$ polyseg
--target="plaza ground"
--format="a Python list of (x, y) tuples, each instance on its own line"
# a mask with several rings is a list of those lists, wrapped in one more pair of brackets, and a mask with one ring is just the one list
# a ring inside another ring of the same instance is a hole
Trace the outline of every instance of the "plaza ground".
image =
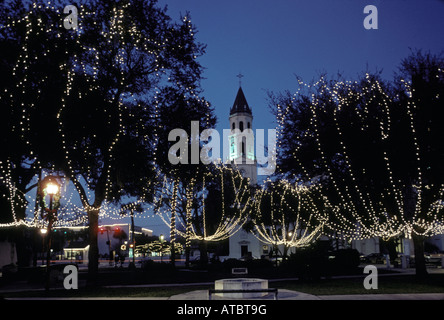
[[(126, 266), (116, 268), (102, 261), (97, 282), (94, 287), (88, 287), (86, 281), (86, 266), (79, 266), (79, 290), (67, 290), (63, 289), (62, 283), (56, 283), (47, 295), (41, 283), (33, 283), (21, 280), (3, 283), (0, 287), (0, 296), (6, 299), (139, 299), (149, 300), (153, 299), (168, 300), (208, 300), (208, 289), (214, 288), (214, 280), (230, 276), (206, 272), (202, 270), (194, 270), (180, 269), (170, 275), (166, 273), (146, 275), (139, 269), (130, 272)], [(414, 269), (393, 269), (387, 270), (385, 266), (378, 265), (378, 290), (366, 290), (363, 286), (363, 280), (366, 275), (337, 276), (315, 281), (302, 281), (297, 278), (280, 278), (276, 276), (267, 278), (265, 274), (250, 274), (246, 277), (264, 276), (268, 280), (270, 288), (278, 288), (278, 300), (444, 300), (444, 268), (428, 268), (429, 276), (426, 280), (419, 281), (416, 277)], [(272, 299), (271, 294), (263, 299)]]

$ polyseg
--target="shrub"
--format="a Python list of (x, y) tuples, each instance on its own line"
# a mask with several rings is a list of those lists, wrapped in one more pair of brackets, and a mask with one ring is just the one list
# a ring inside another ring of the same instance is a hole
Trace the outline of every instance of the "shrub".
[(312, 280), (316, 280), (323, 276), (329, 275), (329, 268), (328, 253), (323, 246), (314, 245), (306, 248), (300, 249), (295, 253), (291, 254), (288, 259), (283, 261), (281, 265), (282, 271), (292, 273), (301, 279)]
[(254, 259), (246, 261), (246, 267), (252, 270), (262, 269), (266, 269), (274, 267), (273, 266), (273, 262), (269, 260), (265, 259)]
[(282, 271), (292, 273), (301, 279), (316, 280), (322, 277), (328, 277), (332, 275), (355, 274), (359, 271), (360, 257), (359, 252), (354, 249), (341, 249), (334, 251), (331, 250), (330, 242), (326, 241), (319, 241), (306, 248), (299, 249), (281, 264)]
[(235, 268), (246, 268), (250, 271), (259, 270), (259, 269), (263, 270), (264, 269), (273, 268), (273, 262), (265, 259), (253, 259), (245, 261), (240, 260), (232, 258), (225, 260), (222, 264), (223, 271), (227, 273), (231, 273), (232, 269)]
[(228, 259), (223, 262), (222, 261), (222, 265), (224, 272), (231, 273), (232, 268), (242, 268), (247, 267), (247, 265), (245, 261), (238, 260), (238, 259), (237, 259), (232, 258)]
[(174, 272), (175, 270), (174, 266), (172, 264), (163, 262), (159, 263), (152, 260), (144, 260), (142, 264), (141, 268), (143, 272), (156, 274), (161, 273), (165, 273)]
[(333, 272), (336, 274), (345, 274), (356, 273), (358, 269), (360, 262), (360, 256), (359, 252), (355, 249), (339, 249), (333, 253), (334, 258), (332, 261)]

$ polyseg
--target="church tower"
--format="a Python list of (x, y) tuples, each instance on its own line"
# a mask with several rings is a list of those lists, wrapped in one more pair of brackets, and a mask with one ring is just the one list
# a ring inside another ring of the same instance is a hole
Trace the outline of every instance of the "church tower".
[(236, 165), (244, 176), (250, 178), (250, 184), (257, 184), (257, 162), (255, 156), (254, 147), (253, 118), (252, 111), (247, 102), (243, 91), (241, 85), (240, 85), (233, 105), (230, 110), (229, 122), (230, 122), (229, 149), (229, 162)]
[[(230, 110), (229, 118), (230, 128), (230, 133), (228, 137), (229, 149), (229, 161), (233, 166), (238, 168), (243, 176), (250, 179), (250, 184), (257, 184), (257, 163), (255, 155), (253, 125), (253, 116), (251, 108), (248, 104), (241, 86), (241, 82), (239, 82), (239, 88), (233, 105)], [(243, 230), (240, 230), (229, 238), (229, 258), (233, 258), (238, 259), (244, 257), (255, 258), (259, 258), (264, 255), (268, 254), (268, 246), (260, 242), (254, 235)], [(242, 78), (241, 74), (237, 77)]]

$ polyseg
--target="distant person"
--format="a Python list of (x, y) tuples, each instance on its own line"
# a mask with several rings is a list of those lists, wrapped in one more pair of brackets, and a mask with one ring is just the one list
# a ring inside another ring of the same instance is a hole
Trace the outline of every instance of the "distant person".
[(124, 262), (125, 258), (124, 254), (123, 256), (122, 254), (120, 257), (120, 264), (121, 262), (120, 266), (123, 267)]

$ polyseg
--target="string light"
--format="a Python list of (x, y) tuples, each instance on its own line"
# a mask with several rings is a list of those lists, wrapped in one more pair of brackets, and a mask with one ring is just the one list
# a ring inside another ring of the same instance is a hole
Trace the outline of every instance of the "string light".
[[(281, 180), (274, 182), (268, 179), (264, 187), (257, 190), (254, 197), (254, 212), (250, 218), (253, 224), (253, 235), (262, 242), (276, 247), (282, 245), (287, 250), (293, 247), (298, 248), (305, 247), (321, 236), (325, 220), (325, 209), (313, 197), (316, 191), (316, 187), (310, 188), (301, 184), (292, 185), (286, 180)], [(291, 203), (296, 201), (296, 207)]]
[[(242, 178), (241, 173), (236, 169), (228, 167), (222, 164), (219, 164), (214, 167), (216, 174), (210, 171), (202, 173), (202, 181), (201, 190), (196, 190), (196, 178), (192, 178), (187, 187), (183, 186), (180, 179), (176, 177), (172, 178), (164, 177), (163, 184), (159, 197), (156, 201), (156, 214), (161, 217), (162, 221), (168, 226), (172, 225), (172, 218), (179, 218), (178, 222), (180, 227), (175, 230), (177, 234), (185, 238), (188, 246), (191, 240), (195, 240), (212, 242), (221, 241), (230, 237), (239, 231), (247, 220), (247, 215), (251, 202), (250, 188), (247, 179)], [(206, 186), (208, 181), (221, 186), (220, 193), (220, 200), (221, 214), (215, 226), (211, 226), (214, 231), (210, 235), (207, 222), (206, 209), (206, 201), (209, 194), (206, 190)], [(225, 184), (225, 175), (230, 178), (229, 189), (233, 197), (233, 202), (229, 205), (234, 213), (228, 214), (226, 209)], [(178, 207), (178, 203), (185, 203), (186, 212), (184, 216), (178, 215), (176, 216), (171, 213), (173, 209)], [(178, 181), (178, 187), (186, 190), (184, 197), (180, 196), (178, 192), (174, 193), (174, 181)], [(193, 209), (192, 203), (197, 196), (201, 197), (200, 201), (201, 205)], [(170, 206), (163, 205), (165, 196), (169, 200)], [(200, 226), (192, 222), (192, 221), (202, 221)], [(200, 216), (200, 219), (193, 219), (193, 216)]]
[[(295, 95), (287, 100), (281, 99), (277, 107), (277, 130), (281, 137), (286, 129), (286, 122), (298, 103), (307, 101), (311, 116), (305, 131), (296, 139), (291, 155), (301, 175), (314, 186), (320, 181), (329, 182), (332, 187), (329, 191), (320, 183), (318, 185), (323, 194), (324, 201), (331, 209), (331, 213), (325, 222), (326, 236), (359, 240), (377, 236), (386, 239), (403, 235), (409, 239), (414, 233), (423, 236), (430, 236), (443, 233), (444, 229), (443, 205), (442, 200), (444, 185), (434, 187), (424, 183), (420, 144), (417, 135), (415, 113), (417, 107), (412, 97), (414, 91), (406, 81), (400, 80), (405, 87), (408, 98), (404, 108), (396, 111), (404, 111), (409, 129), (405, 133), (406, 139), (410, 136), (413, 149), (413, 157), (418, 165), (414, 171), (415, 181), (409, 185), (396, 178), (393, 169), (393, 151), (385, 147), (393, 136), (392, 106), (396, 104), (378, 80), (367, 74), (363, 83), (338, 81), (331, 85), (322, 77), (312, 85), (305, 84), (298, 79), (299, 87)], [(371, 181), (367, 168), (360, 167), (351, 155), (347, 141), (358, 137), (347, 137), (345, 131), (352, 124), (341, 121), (339, 116), (349, 111), (361, 125), (360, 131), (377, 129), (379, 136), (372, 136), (373, 139), (380, 139), (381, 157), (385, 165), (381, 173), (385, 174), (388, 184), (382, 192), (371, 192), (369, 186), (358, 182), (362, 176)], [(319, 164), (326, 171), (323, 176), (314, 177), (309, 174), (310, 170), (304, 166), (299, 158), (303, 141), (308, 139), (314, 141), (320, 160)], [(327, 146), (321, 129), (324, 123), (319, 119), (326, 116), (329, 111), (332, 123), (337, 135), (337, 155), (344, 171), (333, 169), (331, 160), (327, 156), (325, 149), (332, 153), (332, 144)], [(412, 216), (403, 209), (408, 205), (404, 192), (410, 189), (415, 196)], [(424, 204), (423, 192), (433, 189), (437, 191), (434, 201)], [(370, 111), (377, 107), (380, 112), (377, 121), (370, 121)], [(315, 91), (306, 96), (307, 100), (298, 100), (303, 89)], [(332, 190), (338, 199), (334, 205), (330, 202)], [(390, 208), (386, 205), (390, 202), (396, 203), (396, 207)], [(279, 148), (283, 147), (282, 143), (278, 142)], [(443, 76), (442, 70), (438, 70), (440, 75)], [(378, 127), (370, 127), (377, 123)]]
[[(34, 33), (50, 35), (44, 40), (49, 42), (53, 35), (57, 38), (66, 37), (71, 39), (89, 58), (84, 60), (80, 55), (66, 51), (67, 61), (58, 66), (61, 73), (66, 75), (66, 86), (56, 114), (58, 130), (67, 170), (71, 180), (70, 189), (77, 188), (82, 206), (75, 205), (73, 194), (62, 194), (62, 206), (59, 211), (58, 225), (71, 225), (87, 223), (87, 211), (99, 209), (90, 204), (95, 200), (94, 191), (89, 186), (94, 184), (91, 173), (93, 169), (89, 164), (84, 175), (74, 175), (75, 169), (73, 165), (73, 152), (68, 142), (69, 132), (65, 124), (70, 106), (68, 102), (70, 97), (77, 94), (79, 101), (87, 97), (89, 93), (99, 89), (99, 74), (101, 59), (99, 48), (90, 45), (82, 38), (86, 36), (83, 23), (80, 23), (76, 32), (66, 32), (60, 22), (61, 11), (49, 1), (45, 4), (31, 3), (32, 9), (21, 18), (7, 17), (7, 25), (0, 25), (0, 29), (15, 29), (20, 25), (24, 26), (25, 32), (19, 55), (12, 69), (12, 75), (17, 78), (14, 89), (6, 88), (1, 92), (0, 99), (7, 100), (14, 109), (18, 103), (21, 109), (19, 126), (14, 128), (27, 145), (31, 147), (30, 155), (34, 153), (27, 134), (31, 132), (31, 111), (35, 104), (20, 102), (20, 97), (34, 94), (30, 91), (29, 76), (30, 66), (39, 60), (38, 52), (29, 50), (29, 44)], [(123, 88), (122, 94), (113, 96), (107, 103), (117, 105), (117, 128), (105, 153), (103, 173), (106, 177), (104, 201), (100, 204), (99, 216), (103, 218), (120, 219), (124, 211), (137, 204), (148, 202), (143, 195), (131, 204), (118, 208), (113, 204), (117, 199), (110, 196), (114, 179), (110, 179), (117, 145), (126, 133), (124, 114), (133, 115), (127, 105), (132, 100), (133, 106), (141, 108), (145, 113), (149, 112), (146, 103), (139, 103), (137, 94), (126, 92), (127, 86), (128, 57), (126, 52), (128, 39), (132, 39), (133, 50), (149, 55), (155, 67), (155, 73), (151, 81), (154, 86), (154, 165), (156, 169), (156, 177), (142, 190), (148, 191), (162, 174), (157, 163), (157, 149), (161, 124), (159, 120), (159, 102), (160, 89), (157, 85), (167, 76), (169, 81), (173, 81), (162, 62), (162, 50), (169, 50), (167, 45), (174, 33), (166, 32), (161, 40), (150, 38), (131, 21), (127, 18), (131, 2), (117, 4), (113, 7), (110, 20), (101, 25), (98, 36), (107, 43), (119, 45), (111, 67), (119, 71), (118, 85)], [(34, 202), (31, 195), (20, 196), (20, 191), (11, 178), (12, 170), (9, 161), (0, 163), (2, 173), (0, 179), (6, 185), (9, 192), (7, 199), (11, 205), (12, 223), (0, 224), (0, 228), (23, 224), (34, 226), (41, 224), (37, 219), (37, 210), (30, 209)], [(96, 12), (89, 10), (87, 6), (80, 5), (79, 15), (83, 22), (89, 21), (93, 25), (97, 25)], [(205, 101), (199, 98), (193, 85), (185, 86), (176, 80), (178, 87), (200, 102)], [(147, 145), (151, 143), (149, 135), (151, 128), (146, 127), (146, 123), (141, 123), (141, 130), (134, 134), (142, 137)], [(182, 27), (190, 34), (185, 36), (193, 40), (194, 34), (189, 17), (184, 17), (182, 26), (178, 25), (177, 29)], [(83, 92), (73, 90), (76, 81), (83, 78), (88, 83), (89, 91)], [(34, 211), (33, 218), (18, 219), (16, 213), (18, 206), (28, 212)], [(85, 156), (94, 157), (96, 151), (89, 147), (94, 142), (81, 147)], [(113, 125), (110, 111), (105, 103), (103, 112), (109, 126)], [(55, 47), (47, 46), (41, 54), (47, 56), (57, 49), (57, 43)], [(45, 170), (35, 157), (31, 157), (37, 170)], [(56, 16), (55, 20), (45, 21), (39, 17)], [(46, 76), (39, 80), (42, 86), (49, 80)], [(36, 88), (36, 101), (41, 97), (41, 90)], [(151, 214), (140, 215), (144, 218), (153, 218)], [(98, 137), (94, 135), (90, 137), (93, 141)], [(177, 27), (173, 25), (172, 32)], [(42, 16), (39, 12), (46, 12)]]
[[(356, 240), (377, 236), (385, 238), (402, 235), (409, 237), (413, 234), (428, 236), (444, 232), (443, 204), (444, 185), (429, 186), (423, 178), (421, 148), (417, 133), (415, 114), (416, 106), (410, 84), (401, 80), (409, 99), (403, 111), (408, 120), (409, 129), (408, 136), (412, 138), (415, 160), (417, 164), (414, 183), (407, 187), (395, 178), (392, 150), (383, 150), (381, 155), (385, 166), (384, 171), (389, 187), (379, 194), (373, 195), (357, 182), (359, 176), (366, 175), (365, 168), (356, 167), (345, 139), (344, 127), (339, 117), (344, 110), (361, 102), (361, 108), (353, 108), (353, 113), (363, 125), (361, 130), (369, 129), (369, 108), (376, 102), (381, 109), (381, 117), (378, 124), (378, 138), (382, 144), (390, 140), (393, 134), (392, 99), (379, 82), (366, 74), (366, 84), (339, 81), (330, 87), (323, 76), (311, 86), (298, 79), (299, 87), (288, 103), (277, 105), (277, 147), (280, 151), (286, 122), (302, 90), (317, 90), (318, 94), (309, 95), (310, 109), (309, 129), (302, 133), (292, 153), (302, 175), (309, 178), (312, 191), (319, 192), (325, 206), (316, 212), (317, 204), (299, 185), (283, 185), (285, 193), (272, 196), (278, 208), (272, 215), (281, 223), (268, 226), (256, 219), (255, 234), (264, 242), (289, 246), (303, 246), (316, 238), (321, 231), (330, 236), (334, 233), (340, 237)], [(184, 92), (185, 98), (192, 97), (209, 107), (208, 103), (199, 97), (195, 87), (178, 82), (162, 64), (161, 53), (171, 41), (168, 36), (161, 40), (146, 38), (134, 23), (126, 29), (125, 19), (130, 2), (114, 8), (108, 29), (104, 28), (99, 35), (109, 44), (116, 42), (120, 43), (112, 65), (119, 73), (119, 85), (125, 88), (127, 80), (126, 67), (128, 60), (123, 46), (127, 45), (126, 33), (133, 41), (133, 48), (151, 55), (155, 68), (153, 100), (154, 165), (156, 169), (156, 176), (152, 183), (158, 180), (162, 181), (162, 193), (151, 208), (157, 208), (156, 212), (171, 229), (172, 240), (177, 234), (185, 237), (189, 247), (191, 240), (218, 241), (228, 238), (240, 230), (248, 218), (246, 214), (249, 206), (257, 207), (259, 216), (265, 215), (259, 208), (266, 191), (262, 190), (252, 197), (248, 185), (237, 170), (221, 166), (216, 168), (219, 174), (202, 173), (202, 190), (196, 191), (197, 180), (193, 177), (185, 188), (178, 177), (161, 179), (162, 174), (157, 163), (159, 136), (161, 131), (160, 110), (161, 83), (162, 79), (174, 82)], [(29, 137), (31, 130), (31, 112), (37, 106), (32, 102), (23, 102), (20, 97), (36, 95), (36, 101), (42, 96), (39, 88), (33, 90), (30, 84), (30, 69), (41, 57), (30, 49), (32, 33), (49, 35), (60, 26), (60, 21), (48, 24), (38, 17), (38, 10), (48, 10), (60, 17), (61, 12), (48, 1), (46, 5), (32, 3), (32, 10), (19, 19), (8, 18), (9, 22), (0, 29), (11, 29), (23, 24), (25, 31), (20, 52), (12, 69), (14, 86), (4, 88), (0, 93), (0, 99), (19, 113), (18, 126), (12, 128), (30, 149), (27, 156), (32, 162), (33, 169), (56, 172), (55, 168), (43, 168), (35, 156), (35, 151)], [(89, 84), (90, 93), (99, 88), (100, 48), (87, 47), (81, 39), (85, 36), (83, 26), (79, 23), (79, 31), (69, 34), (78, 46), (89, 55), (90, 65), (73, 53), (70, 64), (61, 62), (58, 69), (66, 75), (66, 85), (56, 118), (68, 173), (75, 172), (72, 153), (67, 138), (69, 134), (65, 124), (71, 96), (77, 94), (80, 101), (86, 98), (88, 92), (73, 92), (77, 74)], [(127, 130), (124, 115), (132, 115), (126, 104), (131, 102), (133, 106), (148, 112), (147, 106), (137, 102), (137, 96), (124, 90), (122, 94), (112, 97), (108, 103), (117, 105), (117, 128), (106, 151), (104, 172), (106, 179), (104, 200), (100, 205), (99, 217), (103, 218), (120, 219), (123, 212), (147, 201), (143, 196), (120, 208), (114, 207), (111, 191), (115, 187), (111, 178), (116, 148)], [(43, 222), (37, 219), (35, 199), (31, 194), (24, 194), (13, 181), (13, 163), (8, 159), (0, 162), (0, 181), (8, 191), (3, 196), (10, 204), (12, 222), (0, 224), (0, 227), (22, 226), (41, 227)], [(83, 186), (84, 192), (77, 193), (83, 206), (76, 206), (74, 194), (62, 194), (59, 220), (55, 223), (57, 227), (87, 224), (87, 211), (95, 209), (91, 204), (95, 194), (89, 187), (93, 181), (90, 168), (85, 176), (70, 174), (70, 181), (64, 184), (79, 188)], [(339, 150), (348, 178), (336, 174), (328, 160), (322, 135), (320, 117), (326, 113), (325, 107), (327, 103), (334, 105), (332, 120), (339, 139)], [(221, 179), (221, 216), (213, 234), (208, 234), (205, 185), (212, 179)], [(312, 177), (297, 156), (303, 145), (302, 140), (311, 138), (316, 142), (316, 149), (326, 173), (325, 177)], [(311, 210), (310, 218), (305, 220), (298, 216), (291, 226), (295, 231), (288, 237), (289, 216), (284, 209), (288, 207), (293, 212), (298, 213), (300, 208), (291, 208), (284, 195), (296, 197), (302, 206)], [(202, 198), (203, 231), (199, 232), (191, 222), (193, 213), (193, 200), (199, 193)], [(415, 211), (411, 217), (404, 211), (405, 201), (403, 194), (406, 187), (416, 191)], [(226, 182), (230, 182), (235, 201), (231, 205), (235, 212), (235, 216), (227, 214), (225, 187)], [(329, 180), (339, 200), (335, 205), (321, 184), (315, 182), (321, 179)], [(438, 191), (434, 201), (426, 206), (423, 194), (432, 187)], [(195, 37), (190, 18), (185, 16), (182, 21), (189, 37)], [(144, 138), (145, 143), (149, 143), (148, 129), (144, 123), (136, 134)], [(89, 12), (83, 4), (79, 11), (81, 16), (92, 19), (97, 13)], [(174, 213), (182, 201), (186, 202), (184, 219)], [(173, 194), (169, 211), (162, 206), (163, 198), (171, 196), (171, 190)], [(395, 212), (383, 204), (390, 198), (397, 204)], [(111, 127), (111, 112), (105, 104), (103, 113)], [(91, 158), (95, 152), (85, 145), (83, 152)], [(315, 232), (310, 233), (308, 228), (297, 227), (301, 223), (312, 226)], [(17, 210), (24, 210), (27, 216), (22, 219), (17, 217)], [(46, 76), (41, 79), (41, 85), (46, 85), (51, 80)], [(53, 52), (48, 48), (40, 54), (45, 57)], [(185, 189), (185, 199), (180, 195), (179, 188)], [(443, 70), (439, 69), (436, 77), (443, 77)], [(211, 117), (207, 113), (207, 127)], [(225, 176), (229, 176), (231, 181), (224, 181)], [(154, 186), (147, 185), (145, 191)]]

